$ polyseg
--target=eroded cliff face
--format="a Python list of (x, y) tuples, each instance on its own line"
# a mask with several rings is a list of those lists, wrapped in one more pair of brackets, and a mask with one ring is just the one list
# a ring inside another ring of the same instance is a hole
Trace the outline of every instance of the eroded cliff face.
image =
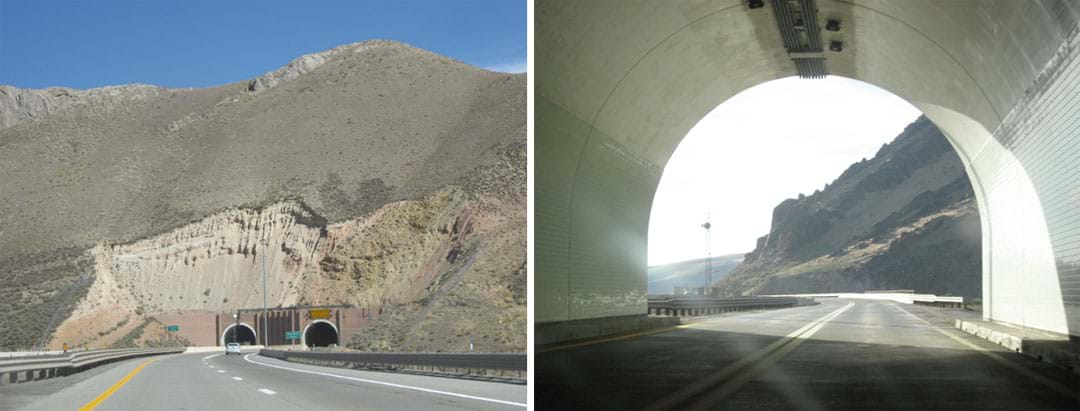
[(262, 271), (265, 258), (269, 307), (303, 304), (342, 304), (380, 309), (386, 313), (355, 342), (344, 342), (366, 350), (463, 351), (471, 341), (477, 349), (492, 351), (523, 351), (526, 344), (525, 214), (524, 151), (516, 145), (501, 149), (505, 164), (480, 168), (475, 176), (419, 199), (389, 203), (363, 217), (330, 224), (299, 200), (286, 200), (266, 206), (228, 209), (166, 233), (127, 244), (100, 244), (89, 251), (94, 261), (92, 286), (70, 315), (57, 329), (50, 346), (69, 344), (91, 348), (184, 342), (158, 330), (157, 314), (181, 311), (225, 312), (262, 306)]
[(860, 291), (878, 289), (914, 289), (921, 292), (977, 297), (981, 292), (981, 237), (977, 205), (961, 161), (940, 131), (924, 117), (907, 127), (894, 141), (881, 148), (875, 157), (852, 165), (837, 179), (812, 195), (786, 200), (775, 208), (770, 233), (760, 238), (755, 249), (718, 285), (729, 295)]
[[(272, 306), (295, 304), (299, 297), (297, 283), (307, 267), (315, 260), (320, 242), (325, 234), (325, 219), (316, 215), (299, 201), (288, 200), (262, 208), (239, 208), (227, 210), (169, 232), (129, 244), (101, 244), (89, 251), (95, 261), (93, 282), (88, 292), (65, 322), (58, 327), (55, 340), (101, 347), (112, 343), (141, 322), (154, 314), (182, 310), (200, 310), (227, 312), (239, 307), (262, 306), (262, 263), (266, 263), (268, 303)], [(108, 328), (123, 322), (124, 326)]]

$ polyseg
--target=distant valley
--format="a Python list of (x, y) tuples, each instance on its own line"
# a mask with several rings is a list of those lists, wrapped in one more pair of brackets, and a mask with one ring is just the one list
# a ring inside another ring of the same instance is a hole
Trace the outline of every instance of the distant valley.
[[(701, 287), (705, 285), (706, 275), (706, 258), (701, 258), (660, 265), (648, 267), (648, 294), (652, 295), (659, 294), (671, 294), (674, 287)], [(713, 281), (719, 281), (728, 275), (744, 258), (744, 254), (732, 254), (712, 257), (711, 271)]]

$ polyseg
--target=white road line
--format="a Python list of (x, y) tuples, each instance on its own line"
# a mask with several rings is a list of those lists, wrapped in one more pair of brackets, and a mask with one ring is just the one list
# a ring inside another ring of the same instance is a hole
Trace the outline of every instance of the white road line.
[(209, 368), (215, 368), (215, 366), (213, 365), (208, 365)]
[(1069, 388), (1057, 382), (1035, 373), (1008, 360), (994, 352), (987, 350), (961, 338), (943, 330), (922, 318), (894, 304), (890, 304), (895, 308), (924, 324), (928, 327), (965, 346), (988, 357), (1014, 371), (1042, 384), (1067, 397), (1074, 398), (1078, 397), (1077, 391)]
[(265, 388), (261, 388), (257, 390), (268, 395), (272, 395), (276, 394), (276, 392)]
[[(729, 394), (737, 389), (756, 374), (778, 360), (822, 328), (826, 322), (830, 321), (854, 306), (853, 302), (833, 311), (809, 323), (761, 349), (741, 358), (734, 363), (709, 376), (700, 379), (695, 383), (689, 385), (648, 408), (656, 410), (663, 409), (675, 409), (682, 403), (705, 392), (712, 392), (711, 398), (721, 397)], [(717, 389), (717, 384), (724, 384)], [(793, 345), (789, 350), (787, 345)]]
[(207, 356), (202, 358), (202, 360), (204, 363), (211, 358), (219, 356), (223, 355), (221, 354), (223, 353), (218, 353), (216, 354), (209, 355)]
[(527, 404), (476, 396), (411, 386), (360, 378), (339, 375), (327, 373), (293, 368), (267, 364), (251, 360), (249, 357), (256, 354), (248, 354), (244, 356), (245, 361), (262, 366), (287, 370), (295, 372), (325, 376), (372, 384), (387, 386), (404, 389), (430, 393), (483, 401), (509, 405), (527, 408)]
[(240, 377), (232, 377), (232, 379), (237, 381), (241, 381), (244, 380)]
[(217, 370), (218, 373), (223, 373), (226, 371), (224, 370)]

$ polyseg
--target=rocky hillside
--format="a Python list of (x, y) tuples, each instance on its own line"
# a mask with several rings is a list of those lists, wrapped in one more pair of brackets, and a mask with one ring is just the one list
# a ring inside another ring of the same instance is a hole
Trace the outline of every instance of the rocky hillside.
[(70, 341), (98, 347), (148, 339), (130, 337), (159, 312), (191, 309), (221, 311), (255, 304), (253, 282), (265, 257), (274, 304), (315, 303), (380, 304), (385, 312), (418, 311), (404, 322), (376, 326), (410, 337), (417, 349), (453, 349), (446, 340), (424, 334), (449, 332), (431, 324), (435, 318), (465, 318), (486, 324), (463, 331), (478, 340), (484, 332), (492, 342), (487, 350), (525, 350), (525, 276), (525, 216), (526, 76), (491, 72), (393, 41), (367, 41), (304, 56), (281, 68), (251, 80), (205, 89), (167, 89), (137, 84), (81, 91), (62, 88), (26, 90), (0, 85), (0, 202), (0, 297), (9, 302), (0, 309), (0, 330), (0, 349), (25, 348), (42, 341)]
[[(706, 270), (706, 258), (699, 258), (690, 260), (648, 267), (648, 294), (671, 294), (675, 286), (684, 287), (700, 287), (704, 285)], [(711, 268), (713, 281), (719, 281), (728, 275), (744, 258), (744, 254), (732, 254), (712, 257)]]
[(946, 139), (930, 121), (921, 116), (892, 142), (882, 147), (874, 158), (853, 164), (837, 179), (812, 195), (786, 200), (775, 208), (770, 233), (758, 239), (757, 246), (732, 273), (718, 284), (728, 295), (784, 293), (857, 291), (880, 289), (913, 289), (921, 292), (978, 297), (981, 293), (981, 238), (979, 216), (973, 193), (961, 161)]

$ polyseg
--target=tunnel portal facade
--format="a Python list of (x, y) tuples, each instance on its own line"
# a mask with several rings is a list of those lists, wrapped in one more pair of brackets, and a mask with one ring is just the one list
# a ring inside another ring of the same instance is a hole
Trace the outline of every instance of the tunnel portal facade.
[[(651, 204), (664, 167), (679, 142), (704, 115), (735, 94), (764, 82), (790, 76), (819, 77), (824, 73), (861, 80), (894, 93), (917, 107), (946, 135), (964, 163), (978, 201), (983, 235), (983, 310), (986, 319), (1075, 336), (1080, 335), (1080, 166), (1080, 25), (1080, 2), (1049, 0), (1023, 2), (826, 0), (754, 4), (741, 0), (671, 2), (602, 0), (590, 1), (537, 0), (536, 7), (535, 168), (535, 319), (539, 325), (646, 314), (647, 233)], [(809, 3), (803, 14), (818, 40), (793, 39), (778, 7)]]
[(184, 312), (165, 314), (154, 316), (164, 325), (173, 327), (174, 332), (194, 346), (222, 346), (237, 337), (242, 345), (262, 345), (267, 339), (271, 346), (293, 345), (298, 346), (318, 346), (343, 345), (351, 341), (353, 336), (361, 332), (381, 314), (381, 309), (361, 308), (341, 306), (323, 306), (319, 307), (297, 307), (269, 308), (264, 316), (261, 308), (247, 308), (234, 312)]

